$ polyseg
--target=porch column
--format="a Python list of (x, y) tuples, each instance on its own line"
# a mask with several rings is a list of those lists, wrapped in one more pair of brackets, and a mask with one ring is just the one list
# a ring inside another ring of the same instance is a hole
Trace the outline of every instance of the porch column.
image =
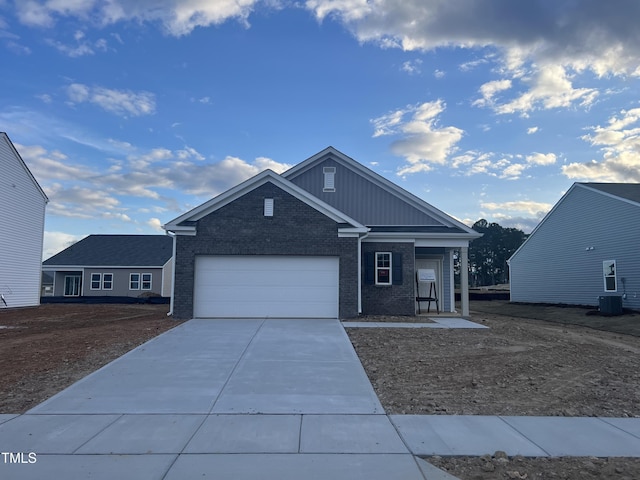
[(461, 262), (460, 267), (461, 296), (462, 316), (470, 316), (469, 305), (469, 288), (468, 265), (468, 247), (462, 247), (460, 251), (460, 257)]

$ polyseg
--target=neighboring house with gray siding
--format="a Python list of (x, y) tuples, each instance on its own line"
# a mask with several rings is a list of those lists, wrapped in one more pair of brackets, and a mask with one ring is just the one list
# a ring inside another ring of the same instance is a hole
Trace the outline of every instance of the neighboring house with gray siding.
[(511, 301), (521, 302), (569, 304), (594, 306), (599, 305), (599, 297), (607, 295), (622, 296), (623, 308), (640, 309), (640, 184), (588, 183), (575, 183), (558, 202), (510, 259)]
[[(415, 289), (418, 269), (433, 270), (441, 311), (455, 312), (453, 271), (454, 251), (461, 251), (465, 260), (469, 243), (480, 234), (335, 149), (329, 147), (281, 174), (266, 170), (166, 224), (164, 228), (175, 235), (175, 270), (172, 312), (176, 318), (207, 317), (334, 317), (348, 318), (363, 314), (414, 315), (419, 308), (415, 298), (426, 294)], [(468, 314), (468, 288), (463, 288), (462, 314)]]
[(172, 270), (172, 239), (165, 235), (90, 235), (43, 262), (41, 270), (52, 278), (51, 296), (62, 297), (136, 297), (156, 295), (170, 297)]
[(48, 198), (30, 171), (6, 133), (0, 131), (0, 290), (3, 300), (0, 300), (0, 308), (33, 306), (40, 305), (41, 266), (43, 249), (45, 210)]

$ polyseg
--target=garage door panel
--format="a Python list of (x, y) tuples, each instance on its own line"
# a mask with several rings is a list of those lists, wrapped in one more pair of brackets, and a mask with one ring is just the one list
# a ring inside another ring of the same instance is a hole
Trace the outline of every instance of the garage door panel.
[(196, 258), (196, 268), (194, 298), (194, 314), (198, 317), (219, 317), (237, 318), (241, 317), (324, 318), (336, 318), (338, 314), (338, 257), (332, 257), (217, 256), (202, 256)]

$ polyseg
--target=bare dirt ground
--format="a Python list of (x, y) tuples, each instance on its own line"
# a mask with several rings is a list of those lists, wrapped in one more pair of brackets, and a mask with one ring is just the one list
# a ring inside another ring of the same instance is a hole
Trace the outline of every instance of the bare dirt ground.
[[(640, 338), (625, 334), (639, 332), (640, 314), (609, 318), (589, 316), (584, 309), (517, 305), (495, 302), (472, 302), (472, 320), (490, 327), (483, 330), (406, 329), (347, 329), (350, 337), (375, 389), (388, 413), (453, 414), (640, 416)], [(22, 413), (86, 375), (145, 341), (180, 323), (166, 317), (167, 305), (53, 305), (0, 311), (0, 413)], [(640, 479), (640, 459), (616, 458), (567, 458), (551, 459), (507, 458), (499, 453), (493, 457), (426, 458), (431, 462), (464, 480), (515, 479)], [(360, 320), (387, 321), (425, 321), (425, 317), (368, 317)], [(594, 330), (610, 327), (616, 332)]]
[(0, 409), (0, 413), (22, 413), (140, 344), (179, 324), (167, 317), (168, 305), (109, 305), (50, 304), (37, 307), (0, 310)]
[[(491, 328), (478, 330), (406, 329), (348, 329), (349, 336), (387, 413), (404, 414), (528, 415), (635, 417), (640, 416), (640, 337), (597, 330), (611, 320), (617, 331), (635, 332), (640, 319), (638, 314), (619, 317), (595, 317), (586, 309), (517, 305), (495, 302), (472, 302), (472, 320)], [(431, 462), (464, 480), (517, 479), (640, 479), (640, 459), (616, 458), (603, 459), (583, 458), (532, 459), (519, 457), (511, 458), (498, 454), (497, 458), (488, 457), (426, 458)], [(363, 321), (403, 321), (403, 317), (364, 317)]]

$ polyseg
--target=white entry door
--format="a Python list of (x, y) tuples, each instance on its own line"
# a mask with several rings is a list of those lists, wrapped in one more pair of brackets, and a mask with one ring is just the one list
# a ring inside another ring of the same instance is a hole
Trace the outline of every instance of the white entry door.
[(202, 318), (337, 318), (338, 312), (339, 284), (338, 280), (339, 264), (337, 257), (270, 256), (196, 256), (194, 296), (194, 317)]

